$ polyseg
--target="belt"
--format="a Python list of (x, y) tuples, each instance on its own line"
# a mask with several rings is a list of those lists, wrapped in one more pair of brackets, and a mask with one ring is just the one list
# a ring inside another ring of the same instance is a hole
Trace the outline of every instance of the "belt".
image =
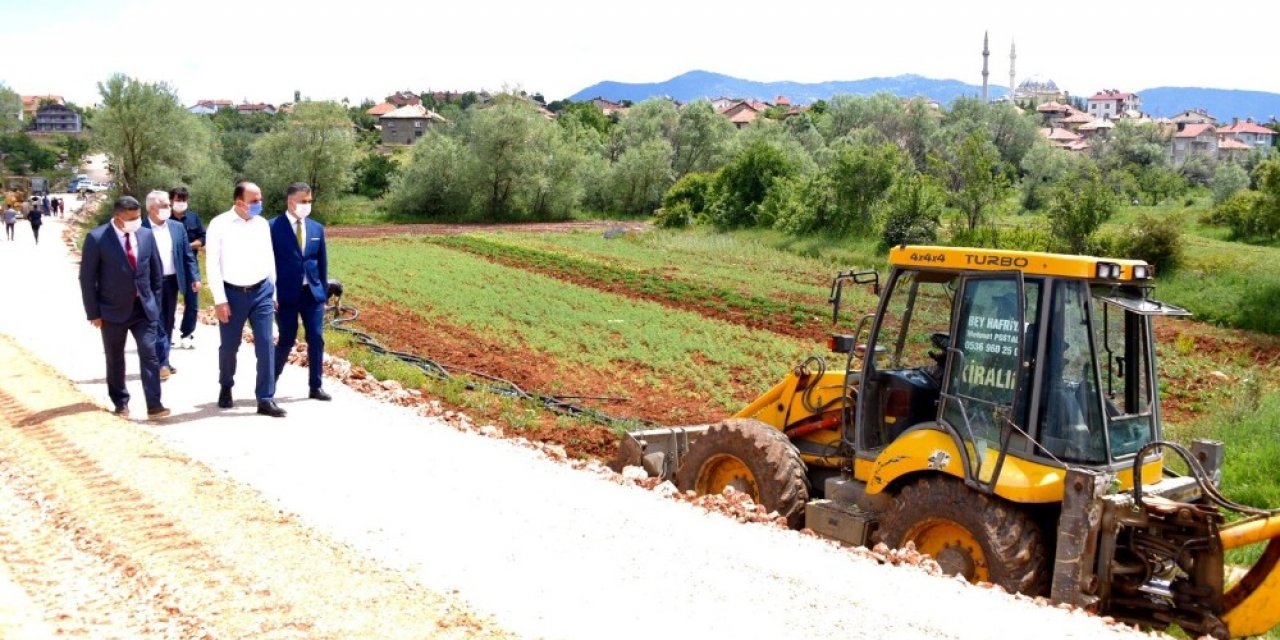
[(177, 278), (176, 272), (175, 274), (165, 275), (162, 277), (166, 280), (176, 280)]
[(255, 291), (267, 281), (265, 279), (251, 285), (243, 286), (224, 282), (224, 288), (245, 293), (251, 293)]

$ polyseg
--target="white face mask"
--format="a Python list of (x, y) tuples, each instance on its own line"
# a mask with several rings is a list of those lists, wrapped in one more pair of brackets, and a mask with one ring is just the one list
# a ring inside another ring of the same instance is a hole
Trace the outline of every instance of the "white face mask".
[(309, 216), (313, 205), (309, 203), (301, 204), (295, 205), (295, 216), (301, 219)]
[(187, 203), (180, 201), (178, 202), (174, 202), (172, 206), (172, 210), (176, 213), (184, 213), (187, 209)]
[(170, 218), (171, 214), (171, 210), (168, 208), (160, 208), (157, 212), (157, 217), (161, 222), (166, 221)]
[(135, 233), (141, 228), (142, 222), (140, 217), (134, 220), (124, 221), (122, 226), (125, 233)]

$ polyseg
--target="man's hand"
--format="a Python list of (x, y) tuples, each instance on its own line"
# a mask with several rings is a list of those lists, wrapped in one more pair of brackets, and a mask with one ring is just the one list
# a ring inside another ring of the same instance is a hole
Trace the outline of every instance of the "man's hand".
[(95, 327), (100, 329), (102, 326), (102, 318), (96, 318), (89, 321), (91, 325)]
[(193, 293), (198, 293), (201, 289), (201, 282), (198, 280), (193, 281), (191, 288)]
[(228, 323), (230, 318), (230, 313), (229, 304), (225, 303), (215, 305), (216, 315), (220, 323)]

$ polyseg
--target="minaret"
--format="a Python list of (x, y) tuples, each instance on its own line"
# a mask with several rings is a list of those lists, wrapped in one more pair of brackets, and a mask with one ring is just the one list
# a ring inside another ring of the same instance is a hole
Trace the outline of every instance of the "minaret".
[(982, 86), (982, 98), (983, 102), (988, 102), (988, 78), (989, 74), (988, 61), (989, 57), (988, 32), (984, 31), (983, 63), (982, 74), (983, 81)]
[(1011, 101), (1013, 100), (1015, 91), (1015, 73), (1016, 51), (1016, 44), (1011, 39), (1010, 60), (1009, 83), (1009, 96)]

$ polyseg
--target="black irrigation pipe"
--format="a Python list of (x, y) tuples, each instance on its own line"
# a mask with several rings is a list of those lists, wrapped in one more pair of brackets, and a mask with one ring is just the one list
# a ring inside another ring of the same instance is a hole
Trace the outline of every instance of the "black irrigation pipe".
[[(488, 381), (484, 383), (465, 381), (466, 388), (540, 403), (545, 408), (556, 413), (578, 418), (584, 418), (613, 427), (629, 428), (637, 425), (659, 426), (651, 421), (632, 418), (620, 418), (603, 412), (566, 401), (570, 398), (591, 399), (585, 396), (556, 396), (525, 390), (510, 380), (475, 370), (444, 364), (426, 357), (385, 347), (369, 334), (345, 325), (359, 319), (359, 310), (353, 306), (342, 305), (340, 299), (326, 307), (326, 314), (331, 314), (327, 324), (333, 330), (353, 336), (358, 343), (376, 354), (394, 357), (419, 369), (432, 378), (443, 380), (455, 380), (457, 372)], [(601, 397), (595, 399), (622, 399)]]

